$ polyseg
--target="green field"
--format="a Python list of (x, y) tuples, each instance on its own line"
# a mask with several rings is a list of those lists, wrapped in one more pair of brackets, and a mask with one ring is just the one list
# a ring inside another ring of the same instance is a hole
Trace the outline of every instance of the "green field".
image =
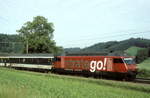
[(126, 53), (131, 56), (136, 56), (138, 51), (142, 49), (143, 49), (145, 48), (135, 47), (137, 46), (133, 46), (131, 47), (126, 50), (125, 49), (125, 53)]
[(133, 83), (123, 82), (108, 80), (96, 79), (88, 78), (67, 76), (61, 75), (57, 75), (49, 73), (47, 74), (31, 72), (19, 71), (11, 69), (1, 68), (0, 69), (0, 98), (101, 98), (149, 98), (150, 94), (150, 85), (142, 84), (137, 84)]
[(147, 59), (142, 62), (143, 63), (138, 64), (139, 71), (139, 75), (137, 76), (142, 77), (150, 78), (150, 58)]
[(139, 69), (145, 69), (150, 70), (150, 58), (147, 59), (143, 61), (143, 62), (138, 65)]

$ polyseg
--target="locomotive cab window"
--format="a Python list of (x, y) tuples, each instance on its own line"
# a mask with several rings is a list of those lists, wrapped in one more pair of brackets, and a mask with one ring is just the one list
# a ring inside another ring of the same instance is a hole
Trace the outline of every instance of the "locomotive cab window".
[(125, 63), (131, 65), (131, 64), (135, 64), (135, 60), (132, 58), (125, 58), (123, 59)]
[(120, 58), (116, 58), (112, 61), (115, 63), (123, 63), (123, 60)]

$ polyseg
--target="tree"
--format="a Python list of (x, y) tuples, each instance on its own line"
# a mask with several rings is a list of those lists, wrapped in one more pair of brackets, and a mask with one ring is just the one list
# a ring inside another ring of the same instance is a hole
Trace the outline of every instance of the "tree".
[(33, 21), (29, 21), (24, 24), (21, 28), (22, 29), (20, 29), (16, 31), (20, 33), (19, 34), (22, 38), (22, 39), (24, 42), (24, 47), (25, 45), (24, 52), (29, 53), (52, 53), (56, 52), (55, 53), (59, 51), (59, 47), (57, 47), (55, 41), (53, 39), (53, 34), (54, 28), (53, 23), (48, 22), (48, 21), (45, 17), (41, 16), (37, 16), (33, 18)]

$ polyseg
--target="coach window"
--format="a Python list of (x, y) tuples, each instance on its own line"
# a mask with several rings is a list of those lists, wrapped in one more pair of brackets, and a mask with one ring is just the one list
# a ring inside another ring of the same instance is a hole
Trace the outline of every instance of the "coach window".
[(120, 58), (115, 58), (113, 62), (116, 63), (123, 63), (123, 60)]
[(52, 59), (46, 59), (48, 60), (47, 63), (51, 65), (52, 63)]
[(25, 63), (25, 58), (23, 58), (23, 63)]

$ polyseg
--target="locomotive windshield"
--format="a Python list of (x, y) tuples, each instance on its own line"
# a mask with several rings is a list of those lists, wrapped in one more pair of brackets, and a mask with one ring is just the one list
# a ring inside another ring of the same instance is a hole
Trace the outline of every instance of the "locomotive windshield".
[(127, 64), (135, 64), (135, 62), (133, 58), (124, 58), (124, 62)]

